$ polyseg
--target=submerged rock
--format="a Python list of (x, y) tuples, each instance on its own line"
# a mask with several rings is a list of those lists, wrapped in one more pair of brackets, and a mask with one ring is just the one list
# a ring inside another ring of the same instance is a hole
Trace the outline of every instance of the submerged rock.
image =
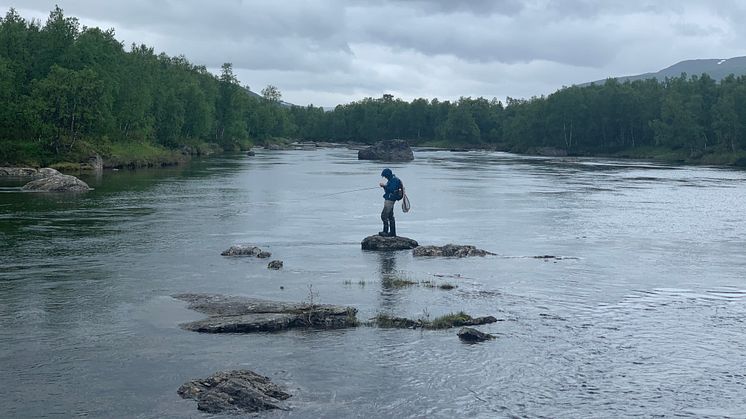
[(415, 240), (405, 237), (398, 236), (392, 237), (386, 237), (378, 235), (375, 235), (364, 238), (361, 244), (363, 250), (389, 251), (396, 250), (405, 250), (417, 248), (418, 244)]
[(479, 256), (494, 255), (496, 254), (481, 249), (477, 249), (475, 246), (467, 245), (460, 245), (448, 244), (444, 246), (419, 246), (413, 250), (413, 256), (434, 256), (457, 257)]
[(221, 253), (222, 256), (255, 256), (259, 257), (263, 253), (262, 249), (256, 246), (251, 245), (247, 245), (237, 244), (239, 245), (234, 245), (229, 248)]
[(271, 253), (266, 251), (262, 251), (255, 255), (259, 258), (267, 258), (271, 257)]
[(371, 320), (370, 325), (386, 328), (412, 328), (435, 329), (444, 329), (456, 327), (480, 325), (497, 322), (496, 318), (492, 316), (487, 316), (474, 318), (463, 312), (453, 313), (438, 317), (432, 320), (426, 319), (420, 319), (414, 320), (400, 317), (396, 317), (385, 314), (379, 314)]
[(209, 315), (206, 319), (180, 325), (186, 330), (207, 333), (236, 333), (269, 332), (298, 328), (338, 329), (357, 326), (358, 322), (356, 317), (357, 309), (351, 307), (315, 304), (280, 302), (244, 297), (227, 296), (215, 294), (179, 294), (172, 297), (188, 302), (188, 308)]
[(235, 370), (226, 372), (218, 372), (207, 378), (194, 380), (184, 384), (176, 391), (183, 399), (196, 399), (198, 409), (210, 413), (250, 413), (275, 409), (288, 409), (282, 402), (292, 396), (283, 391), (281, 387), (271, 382), (269, 378), (248, 370)]
[(282, 268), (283, 266), (283, 261), (279, 260), (274, 260), (268, 263), (268, 269), (278, 270)]
[(358, 160), (378, 160), (395, 162), (406, 161), (411, 161), (415, 158), (412, 150), (405, 140), (394, 139), (392, 140), (388, 140), (380, 141), (369, 147), (358, 151)]
[(475, 329), (467, 327), (462, 327), (457, 334), (462, 341), (471, 343), (482, 342), (487, 340), (496, 339), (493, 335), (485, 333)]
[(71, 175), (64, 175), (53, 169), (45, 168), (38, 172), (45, 177), (31, 181), (22, 187), (23, 190), (32, 191), (57, 192), (82, 192), (89, 191), (91, 188), (83, 181)]

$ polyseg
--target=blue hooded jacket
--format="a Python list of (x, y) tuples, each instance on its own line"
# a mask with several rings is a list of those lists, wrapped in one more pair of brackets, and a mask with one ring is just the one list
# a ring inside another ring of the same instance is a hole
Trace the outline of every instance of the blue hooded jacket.
[(384, 188), (385, 194), (384, 192), (383, 198), (386, 200), (394, 201), (402, 199), (402, 195), (398, 192), (402, 185), (402, 183), (393, 173), (390, 169), (387, 168), (382, 171), (381, 176), (387, 179), (387, 183)]

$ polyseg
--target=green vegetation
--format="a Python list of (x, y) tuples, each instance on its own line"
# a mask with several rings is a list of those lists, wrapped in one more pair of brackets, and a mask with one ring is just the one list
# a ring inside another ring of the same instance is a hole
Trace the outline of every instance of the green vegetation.
[(415, 280), (404, 277), (389, 275), (382, 280), (382, 284), (384, 288), (405, 288), (415, 286), (422, 286), (428, 288), (436, 288), (444, 290), (451, 290), (456, 288), (458, 286), (448, 283), (443, 283), (439, 284), (431, 280)]
[(642, 158), (657, 158), (674, 161), (714, 164), (745, 164), (746, 144), (746, 76), (728, 76), (719, 83), (705, 74), (691, 77), (683, 75), (660, 82), (654, 79), (621, 83), (611, 79), (600, 85), (564, 88), (546, 97), (536, 97), (526, 100), (508, 98), (507, 103), (481, 98), (462, 98), (455, 102), (419, 99), (409, 103), (386, 96), (381, 99), (369, 99), (338, 107), (326, 116), (328, 129), (326, 137), (338, 141), (361, 139), (368, 142), (381, 138), (405, 138), (418, 145), (452, 148), (471, 147), (526, 153), (540, 152), (546, 148), (574, 155), (600, 155)]
[(484, 318), (475, 319), (462, 311), (457, 313), (452, 313), (435, 318), (431, 322), (428, 318), (413, 320), (407, 318), (397, 317), (381, 313), (375, 316), (368, 324), (384, 328), (412, 328), (435, 329), (444, 329), (469, 325), (474, 325)]
[(469, 315), (461, 311), (457, 313), (452, 313), (438, 317), (437, 317), (431, 321), (428, 328), (437, 329), (441, 329), (464, 326), (465, 325), (469, 325), (473, 318)]
[(278, 104), (281, 93), (271, 85), (266, 88), (267, 98), (254, 96), (234, 78), (231, 63), (224, 64), (220, 76), (215, 77), (202, 66), (191, 65), (186, 58), (155, 54), (152, 48), (133, 44), (128, 52), (115, 38), (113, 30), (81, 27), (77, 19), (65, 16), (57, 6), (44, 24), (23, 19), (12, 8), (0, 22), (0, 164), (27, 164), (36, 166), (62, 162), (79, 163), (96, 154), (103, 157), (107, 166), (133, 166), (174, 164), (184, 160), (184, 155), (202, 153), (206, 151), (246, 149), (254, 141), (286, 136), (294, 130), (288, 119), (289, 111)]
[(208, 154), (217, 150), (241, 150), (256, 144), (285, 142), (289, 139), (371, 143), (382, 139), (401, 138), (414, 144), (454, 148), (484, 148), (524, 153), (565, 152), (570, 155), (600, 155), (641, 158), (656, 158), (684, 162), (746, 166), (746, 76), (727, 76), (719, 82), (707, 75), (672, 77), (660, 82), (654, 79), (620, 83), (612, 78), (601, 84), (567, 87), (548, 96), (502, 101), (465, 97), (453, 102), (419, 98), (407, 103), (388, 94), (342, 105), (327, 113), (320, 107), (284, 106), (279, 89), (270, 85), (262, 90), (263, 97), (252, 93), (237, 80), (230, 63), (223, 64), (219, 77), (181, 57), (170, 57), (144, 45), (132, 45), (127, 52), (111, 30), (81, 27), (75, 18), (65, 17), (61, 9), (55, 8), (44, 25), (23, 19), (12, 8), (0, 21), (0, 164), (46, 165), (60, 162), (79, 163), (98, 153), (108, 165), (135, 166), (179, 163), (185, 154)]
[(412, 286), (420, 284), (418, 283), (420, 282), (405, 278), (393, 276), (386, 276), (382, 281), (382, 285), (386, 288), (404, 288)]

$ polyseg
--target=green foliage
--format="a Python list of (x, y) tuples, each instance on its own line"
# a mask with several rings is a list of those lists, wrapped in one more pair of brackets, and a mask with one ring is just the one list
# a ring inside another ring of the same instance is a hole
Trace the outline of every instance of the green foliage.
[[(548, 96), (525, 99), (508, 98), (505, 104), (495, 99), (463, 97), (454, 102), (420, 98), (407, 102), (388, 94), (339, 106), (329, 113), (318, 107), (285, 106), (279, 89), (269, 84), (259, 97), (240, 85), (230, 63), (224, 64), (218, 77), (180, 56), (156, 55), (151, 47), (133, 44), (126, 52), (113, 31), (84, 27), (56, 6), (44, 24), (24, 19), (12, 8), (0, 21), (0, 162), (8, 164), (47, 164), (61, 161), (80, 162), (96, 153), (121, 159), (130, 155), (134, 164), (157, 164), (176, 159), (185, 146), (197, 152), (212, 152), (214, 144), (225, 150), (238, 150), (279, 138), (326, 141), (373, 143), (381, 139), (402, 138), (415, 144), (447, 147), (478, 147), (523, 152), (549, 147), (565, 150), (570, 155), (644, 156), (691, 162), (727, 162), (735, 165), (746, 151), (746, 76), (728, 76), (718, 83), (707, 75), (673, 77), (660, 82), (654, 79), (620, 83), (614, 79), (584, 87), (566, 87)], [(140, 152), (155, 152), (152, 160)], [(110, 153), (117, 148), (125, 153)]]
[(524, 99), (508, 98), (505, 105), (496, 100), (462, 98), (457, 102), (420, 99), (407, 103), (387, 95), (379, 99), (367, 98), (361, 101), (338, 106), (332, 112), (320, 113), (312, 107), (293, 110), (291, 114), (297, 124), (299, 136), (306, 139), (367, 142), (390, 138), (404, 138), (415, 144), (442, 147), (483, 147), (523, 153), (545, 147), (564, 150), (571, 155), (606, 155), (654, 158), (690, 162), (735, 162), (739, 153), (746, 152), (746, 77), (728, 76), (718, 83), (706, 75), (690, 77), (683, 75), (660, 82), (654, 79), (620, 83), (613, 79), (599, 85), (563, 88), (547, 97)]
[(107, 166), (116, 167), (128, 167), (132, 168), (141, 167), (155, 167), (173, 165), (183, 161), (185, 157), (177, 151), (171, 150), (159, 146), (147, 143), (125, 142), (119, 142), (111, 145), (105, 157), (107, 162)]
[(471, 316), (462, 311), (457, 313), (452, 313), (438, 317), (432, 320), (429, 326), (433, 329), (442, 329), (455, 327), (459, 327), (464, 325), (471, 320), (473, 320)]
[[(114, 158), (113, 165), (150, 165), (178, 161), (179, 155), (168, 150), (178, 150), (187, 145), (198, 151), (212, 152), (213, 147), (205, 144), (214, 143), (227, 150), (249, 148), (253, 139), (262, 140), (273, 137), (289, 137), (295, 135), (297, 127), (291, 116), (291, 110), (278, 104), (281, 94), (278, 88), (272, 87), (269, 101), (259, 100), (239, 84), (230, 64), (225, 64), (219, 77), (210, 74), (204, 67), (192, 65), (186, 58), (155, 54), (152, 48), (134, 44), (126, 52), (112, 30), (81, 27), (77, 19), (67, 16), (56, 6), (44, 25), (25, 20), (13, 8), (0, 21), (0, 159), (7, 164), (69, 162), (85, 161), (93, 153)], [(85, 143), (86, 155), (80, 146)]]

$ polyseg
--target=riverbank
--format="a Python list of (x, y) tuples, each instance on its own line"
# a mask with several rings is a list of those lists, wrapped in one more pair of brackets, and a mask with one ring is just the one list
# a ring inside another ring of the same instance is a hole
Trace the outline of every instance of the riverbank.
[[(182, 145), (177, 148), (169, 148), (145, 142), (129, 142), (92, 145), (88, 143), (82, 143), (74, 149), (64, 153), (56, 154), (45, 152), (31, 144), (18, 145), (9, 151), (6, 143), (4, 150), (4, 159), (0, 160), (2, 166), (39, 168), (44, 167), (50, 167), (63, 172), (82, 172), (100, 169), (112, 169), (177, 166), (185, 163), (195, 156), (205, 156), (229, 151), (217, 144), (193, 141)], [(249, 150), (254, 144), (250, 141), (244, 141), (236, 145), (235, 151)]]

